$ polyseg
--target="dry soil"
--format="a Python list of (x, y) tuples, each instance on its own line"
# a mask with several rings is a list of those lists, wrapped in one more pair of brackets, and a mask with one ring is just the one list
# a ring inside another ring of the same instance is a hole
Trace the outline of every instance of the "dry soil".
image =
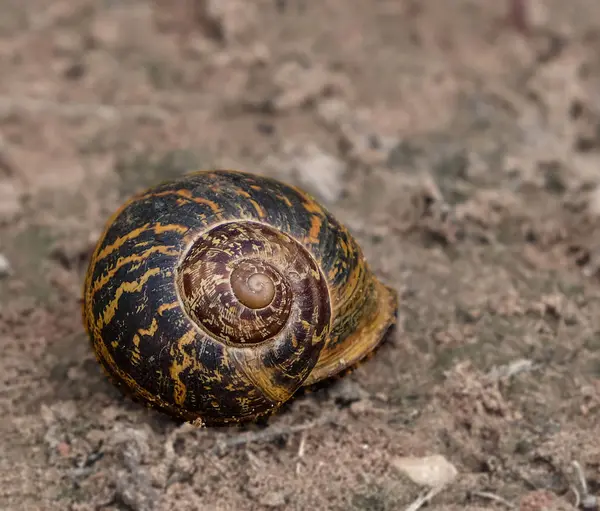
[[(532, 0), (527, 31), (506, 20), (506, 2), (477, 0), (188, 0), (146, 2), (139, 0), (1, 0), (0, 5), (0, 494), (1, 511), (331, 510), (404, 510), (426, 490), (399, 470), (403, 456), (442, 455), (457, 468), (458, 476), (429, 502), (429, 509), (472, 511), (486, 509), (574, 509), (578, 501), (600, 493), (600, 55), (600, 3), (596, 0)], [(376, 273), (401, 294), (399, 326), (376, 356), (340, 382), (297, 400), (266, 424), (237, 429), (194, 429), (126, 400), (104, 377), (90, 350), (80, 319), (81, 286), (90, 251), (109, 214), (130, 194), (186, 171), (216, 167), (235, 168), (277, 177), (308, 189), (353, 231)], [(583, 489), (574, 461), (582, 468), (588, 490)]]

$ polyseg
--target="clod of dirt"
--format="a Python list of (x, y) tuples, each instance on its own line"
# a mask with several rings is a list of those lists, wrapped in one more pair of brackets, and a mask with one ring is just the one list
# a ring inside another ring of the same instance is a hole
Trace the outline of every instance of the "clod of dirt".
[(154, 509), (159, 495), (158, 491), (146, 483), (143, 483), (143, 478), (136, 478), (126, 472), (121, 471), (117, 479), (117, 483), (116, 498), (129, 508), (135, 511), (150, 511)]
[[(116, 499), (135, 511), (150, 511), (154, 509), (160, 493), (155, 487), (156, 483), (163, 479), (159, 471), (150, 472), (146, 464), (150, 456), (150, 435), (147, 428), (115, 428), (113, 434), (110, 447), (120, 452), (125, 470), (120, 470), (116, 477)], [(152, 475), (157, 475), (159, 481), (154, 481)]]
[(340, 149), (349, 158), (369, 165), (386, 163), (392, 152), (400, 143), (397, 137), (380, 135), (369, 121), (368, 111), (356, 112), (343, 100), (339, 98), (330, 98), (318, 104), (317, 113), (322, 123), (328, 128), (338, 135)]
[[(485, 374), (477, 370), (469, 362), (456, 364), (446, 375), (446, 380), (438, 388), (435, 408), (437, 413), (444, 409), (447, 415), (444, 420), (445, 424), (453, 424), (453, 443), (470, 458), (466, 464), (475, 471), (481, 466), (492, 466), (486, 470), (497, 470), (493, 461), (493, 453), (497, 452), (511, 427), (518, 419), (518, 414), (513, 409), (512, 404), (506, 400), (503, 394), (503, 387), (498, 381), (494, 381)], [(480, 442), (483, 447), (481, 452), (471, 457), (471, 446), (474, 442)]]
[(350, 91), (350, 83), (343, 76), (332, 72), (322, 66), (316, 65), (305, 66), (296, 61), (286, 61), (278, 68), (273, 78), (273, 82), (278, 92), (271, 102), (272, 108), (278, 112), (286, 111), (305, 106), (323, 95), (331, 95), (336, 94), (347, 96)]
[(318, 198), (329, 204), (333, 203), (340, 199), (344, 190), (344, 179), (347, 171), (346, 164), (341, 160), (326, 152), (314, 143), (289, 142), (284, 145), (281, 156), (269, 156), (264, 164), (268, 168), (276, 169), (285, 180), (297, 183)]
[(329, 390), (331, 395), (339, 406), (343, 407), (351, 405), (353, 403), (363, 400), (368, 399), (369, 395), (358, 383), (350, 379), (344, 379), (346, 380), (341, 380)]
[(481, 189), (474, 192), (471, 198), (467, 199), (464, 203), (458, 204), (455, 209), (457, 219), (461, 221), (466, 221), (473, 222), (484, 227), (499, 226), (509, 212), (516, 216), (524, 208), (517, 196), (509, 191), (502, 191)]
[(352, 92), (352, 87), (346, 76), (332, 71), (325, 66), (311, 63), (307, 58), (296, 60), (286, 60), (273, 72), (269, 71), (266, 75), (263, 69), (255, 75), (250, 76), (244, 96), (241, 101), (244, 107), (252, 111), (259, 111), (274, 114), (290, 114), (297, 110), (314, 106), (318, 109), (320, 103), (332, 97), (349, 97)]
[[(54, 243), (50, 253), (50, 257), (61, 265), (65, 269), (84, 269), (89, 259), (92, 254), (95, 244), (101, 233), (100, 231), (94, 230), (85, 235), (77, 236), (72, 236), (68, 238), (62, 238)], [(77, 226), (72, 226), (72, 232), (77, 232)]]
[(560, 498), (552, 492), (545, 490), (536, 490), (526, 494), (520, 499), (519, 506), (519, 511), (575, 511), (574, 507)]
[(251, 29), (256, 21), (257, 17), (256, 8), (252, 3), (239, 0), (197, 0), (195, 3), (196, 15), (196, 20), (201, 26), (203, 31), (207, 36), (218, 40), (221, 42), (230, 43), (240, 37)]
[[(262, 470), (258, 472), (254, 471), (250, 475), (247, 488), (248, 494), (262, 506), (266, 508), (276, 508), (285, 509), (286, 502), (289, 500), (289, 490), (284, 488), (277, 488), (275, 479), (271, 474), (265, 473), (262, 461), (255, 459), (254, 461)], [(251, 459), (256, 458), (250, 454)]]
[(285, 494), (282, 492), (273, 491), (269, 491), (259, 496), (259, 502), (263, 505), (267, 507), (277, 507), (284, 506), (286, 503)]
[(68, 438), (67, 425), (73, 420), (77, 413), (76, 404), (72, 401), (63, 401), (51, 407), (44, 404), (40, 406), (40, 416), (43, 421), (46, 428), (44, 436), (44, 442), (48, 451), (50, 458), (53, 459), (57, 456), (64, 456), (66, 440)]

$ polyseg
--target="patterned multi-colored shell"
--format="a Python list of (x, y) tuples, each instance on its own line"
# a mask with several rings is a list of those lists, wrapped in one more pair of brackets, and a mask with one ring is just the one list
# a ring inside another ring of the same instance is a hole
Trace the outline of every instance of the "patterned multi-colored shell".
[(115, 383), (131, 395), (172, 416), (207, 426), (247, 421), (272, 413), (299, 389), (335, 375), (359, 362), (378, 345), (396, 317), (397, 299), (395, 291), (382, 284), (370, 270), (355, 239), (333, 216), (303, 191), (269, 178), (236, 171), (202, 171), (159, 185), (130, 199), (111, 217), (91, 259), (85, 283), (83, 310), (84, 322), (98, 360)]

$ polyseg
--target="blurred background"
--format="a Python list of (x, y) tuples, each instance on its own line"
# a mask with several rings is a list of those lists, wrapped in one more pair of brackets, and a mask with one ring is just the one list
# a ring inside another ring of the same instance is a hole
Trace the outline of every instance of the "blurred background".
[[(156, 0), (27, 0), (0, 0), (0, 510), (102, 511), (315, 509), (383, 511), (405, 509), (424, 489), (404, 471), (403, 456), (443, 455), (459, 475), (429, 506), (449, 510), (573, 508), (586, 496), (573, 463), (580, 463), (590, 495), (600, 489), (600, 384), (600, 289), (598, 280), (600, 237), (600, 3), (595, 0), (367, 0)], [(375, 272), (401, 294), (400, 324), (387, 345), (373, 359), (336, 385), (297, 400), (265, 428), (238, 430), (193, 430), (125, 400), (105, 379), (91, 353), (80, 319), (82, 280), (92, 248), (110, 214), (132, 193), (188, 171), (214, 167), (239, 169), (272, 176), (305, 188), (355, 234)]]

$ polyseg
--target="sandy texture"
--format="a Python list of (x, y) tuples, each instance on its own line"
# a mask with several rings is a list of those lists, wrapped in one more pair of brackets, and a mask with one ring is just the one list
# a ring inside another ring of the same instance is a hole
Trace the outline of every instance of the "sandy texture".
[[(489, 509), (572, 509), (583, 492), (573, 461), (580, 465), (590, 496), (600, 491), (600, 113), (600, 3), (596, 0), (531, 0), (530, 30), (525, 34), (504, 23), (506, 4), (479, 0), (331, 0), (179, 1), (3, 0), (0, 4), (0, 507), (3, 511), (388, 510), (403, 510), (426, 490), (401, 471), (403, 456), (443, 456), (457, 469), (457, 477), (429, 503), (429, 509), (471, 511)], [(377, 274), (401, 293), (399, 328), (377, 355), (345, 380), (298, 399), (265, 426), (220, 430), (199, 430), (173, 422), (125, 399), (106, 381), (89, 348), (80, 319), (81, 284), (90, 251), (108, 215), (131, 193), (186, 171), (210, 167), (237, 168), (282, 178), (315, 194), (356, 235)]]

